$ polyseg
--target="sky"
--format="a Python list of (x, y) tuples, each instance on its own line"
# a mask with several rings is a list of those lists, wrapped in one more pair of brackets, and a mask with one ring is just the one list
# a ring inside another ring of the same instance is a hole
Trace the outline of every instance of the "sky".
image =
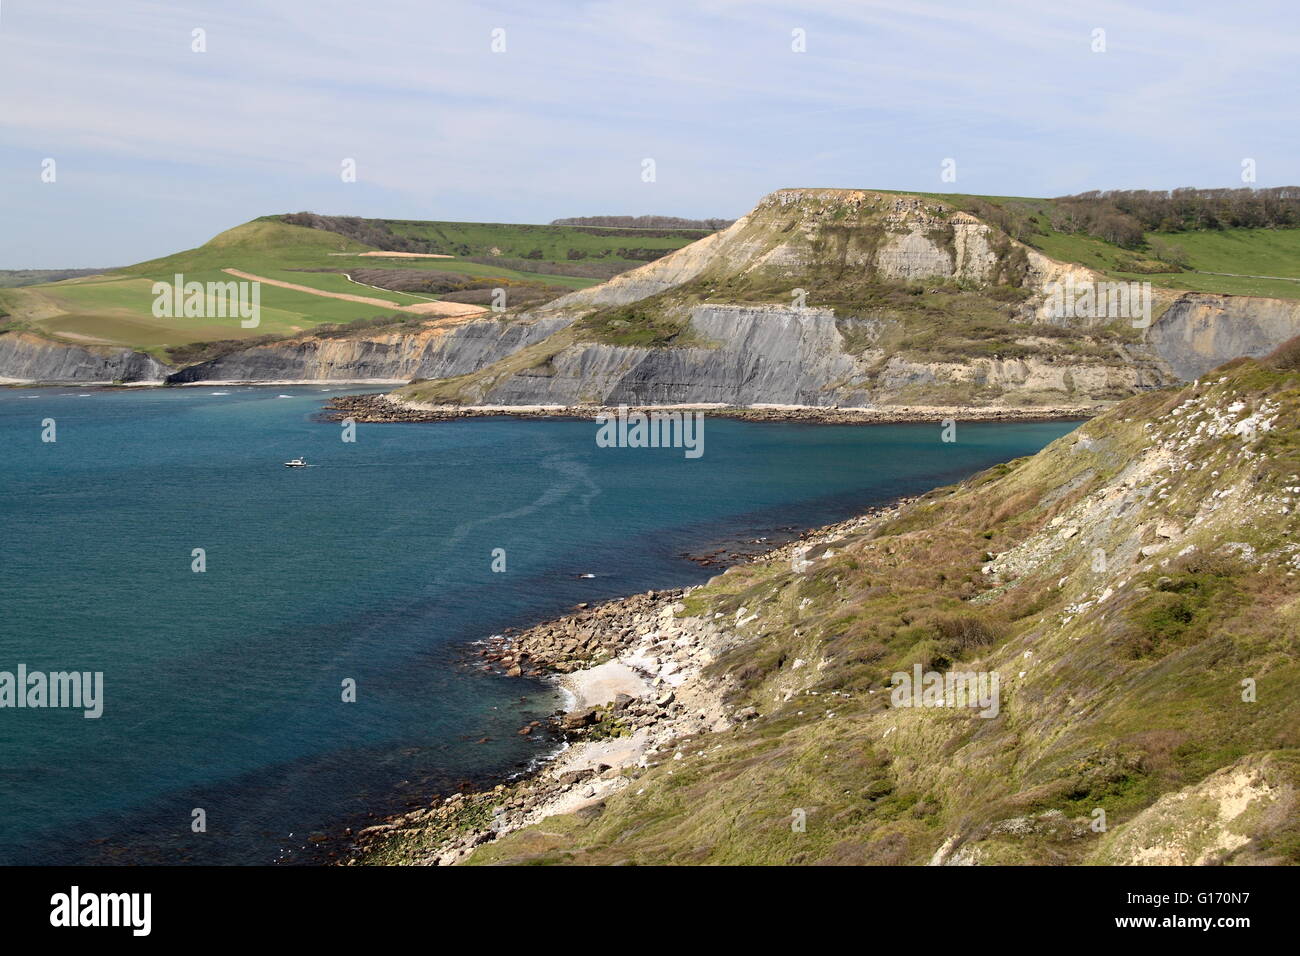
[(263, 214), (301, 211), (374, 217), (538, 223), (569, 216), (649, 214), (735, 218), (777, 188), (819, 186), (1049, 197), (1098, 188), (1239, 187), (1245, 160), (1253, 160), (1256, 186), (1300, 185), (1296, 92), (1300, 87), (1300, 5), (1293, 0), (1045, 3), (1041, 0), (891, 0), (576, 2), (465, 3), (434, 0), (211, 0), (0, 0), (0, 268), (109, 268), (197, 246), (218, 232)]

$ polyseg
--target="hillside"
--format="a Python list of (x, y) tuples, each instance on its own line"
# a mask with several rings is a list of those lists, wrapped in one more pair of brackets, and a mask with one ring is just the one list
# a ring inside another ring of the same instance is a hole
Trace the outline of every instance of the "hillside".
[[(361, 834), (356, 858), (364, 862), (711, 864), (1085, 864), (1300, 863), (1300, 698), (1296, 694), (1300, 625), (1300, 344), (1299, 339), (1264, 361), (1236, 360), (1195, 384), (1132, 397), (1029, 458), (1017, 460), (728, 572), (685, 594), (643, 595), (533, 629), (503, 647), (501, 661), (565, 670), (571, 683), (599, 664), (636, 674), (642, 689), (564, 719), (576, 745), (534, 779), (479, 794), (458, 794)], [(999, 692), (977, 706), (895, 697), (895, 674), (997, 675)]]
[(617, 227), (581, 223), (521, 224), (475, 223), (320, 216), (309, 212), (272, 217), (279, 221), (324, 230), (356, 239), (376, 249), (412, 253), (444, 255), (469, 261), (506, 262), (538, 273), (565, 274), (589, 273), (588, 277), (607, 278), (638, 264), (652, 260), (710, 234), (715, 229), (685, 226), (651, 226)]
[[(1106, 221), (1109, 204), (1102, 200), (1083, 201), (1070, 196), (1055, 200), (1018, 197), (989, 197), (954, 194), (923, 194), (993, 222), (1010, 235), (1053, 258), (1086, 266), (1111, 278), (1147, 282), (1164, 289), (1296, 299), (1300, 293), (1300, 201), (1287, 199), (1283, 210), (1272, 217), (1287, 225), (1269, 228), (1215, 223), (1214, 227), (1153, 229), (1147, 226), (1160, 216), (1129, 217), (1116, 225)], [(1251, 190), (1190, 191), (1232, 195)], [(1293, 187), (1279, 192), (1300, 197), (1300, 190)], [(1184, 212), (1178, 222), (1196, 218)], [(1278, 190), (1253, 191), (1268, 196)], [(1113, 233), (1111, 240), (1096, 233)], [(1177, 205), (1173, 199), (1159, 205)]]
[[(225, 232), (197, 248), (101, 275), (0, 290), (1, 331), (26, 336), (7, 342), (0, 378), (45, 381), (134, 380), (142, 371), (186, 381), (415, 381), (396, 397), (417, 404), (649, 404), (677, 402), (861, 407), (966, 406), (1033, 408), (1106, 402), (1189, 378), (1237, 355), (1260, 356), (1300, 330), (1299, 228), (1253, 227), (1123, 233), (1122, 244), (1080, 230), (1091, 214), (1063, 200), (909, 194), (847, 189), (778, 190), (721, 232), (586, 225), (540, 226), (360, 219), (302, 213), (265, 217)], [(261, 280), (261, 321), (255, 330), (233, 318), (155, 318), (151, 288), (179, 273), (199, 283)], [(1128, 316), (1057, 316), (1050, 309), (1054, 283), (1092, 284), (1151, 281), (1150, 328), (1136, 328)]]
[[(185, 365), (188, 356), (205, 354), (195, 344), (221, 342), (216, 352), (230, 351), (228, 340), (259, 342), (358, 321), (364, 324), (424, 302), (443, 301), (487, 306), (497, 288), (505, 290), (509, 304), (537, 306), (571, 291), (588, 286), (685, 245), (708, 232), (697, 230), (642, 230), (358, 219), (297, 214), (259, 219), (223, 232), (200, 247), (100, 274), (80, 275), (70, 281), (39, 281), (40, 277), (14, 277), (24, 288), (0, 289), (0, 313), (8, 313), (7, 328), (83, 349), (113, 347), (143, 351), (171, 366)], [(233, 278), (227, 269), (270, 280), (261, 289), (262, 317), (257, 329), (242, 329), (237, 319), (159, 319), (152, 315), (152, 284), (183, 274), (186, 281), (225, 282)], [(305, 287), (327, 295), (274, 285), (270, 282)], [(349, 301), (338, 296), (378, 300), (380, 304)]]
[(551, 225), (578, 226), (593, 226), (607, 228), (674, 229), (692, 229), (701, 230), (706, 233), (717, 231), (731, 225), (733, 220), (713, 219), (697, 220), (670, 216), (648, 215), (635, 216), (617, 215), (598, 215), (594, 216), (571, 217), (552, 220)]
[[(1085, 236), (1032, 235), (1052, 256), (1008, 233), (1024, 231), (999, 203), (985, 197), (942, 198), (858, 190), (806, 189), (775, 192), (730, 227), (662, 259), (518, 316), (520, 322), (564, 318), (570, 323), (549, 339), (464, 377), (414, 385), (397, 393), (399, 399), (428, 404), (637, 404), (701, 402), (813, 405), (1035, 405), (1111, 400), (1180, 380), (1192, 366), (1207, 369), (1239, 354), (1263, 354), (1300, 330), (1300, 300), (1203, 296), (1153, 288), (1149, 328), (1135, 328), (1131, 316), (1054, 316), (1049, 308), (1053, 284), (1095, 285), (1131, 276), (1108, 268), (1132, 253)], [(1234, 264), (1274, 262), (1292, 234), (1281, 230), (1242, 238), (1267, 250), (1254, 259), (1239, 253)], [(1208, 260), (1216, 251), (1208, 239), (1195, 249)], [(984, 219), (960, 207), (981, 209)]]
[(48, 270), (20, 269), (18, 270), (0, 270), (0, 288), (10, 288), (61, 281), (66, 279), (98, 274), (107, 270), (97, 269), (64, 269)]

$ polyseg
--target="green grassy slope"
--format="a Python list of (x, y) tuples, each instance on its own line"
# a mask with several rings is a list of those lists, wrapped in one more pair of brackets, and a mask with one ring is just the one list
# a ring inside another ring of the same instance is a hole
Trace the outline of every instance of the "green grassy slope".
[(635, 265), (648, 260), (648, 255), (626, 255), (630, 251), (647, 250), (664, 254), (709, 234), (702, 230), (632, 229), (516, 224), (433, 222), (388, 220), (390, 227), (399, 235), (429, 241), (437, 252), (454, 254), (459, 257), (499, 255), (505, 258), (526, 258), (557, 263), (580, 262), (590, 259)]
[[(1078, 263), (1116, 278), (1151, 282), (1155, 287), (1177, 290), (1296, 299), (1300, 293), (1300, 281), (1300, 228), (1232, 229), (1145, 233), (1143, 247), (1132, 251), (1091, 235), (1062, 232), (1052, 227), (1051, 218), (1056, 203), (1048, 199), (933, 193), (918, 194), (942, 200), (978, 216), (987, 211), (986, 204), (1004, 211), (1026, 229), (1019, 238), (1055, 260)], [(1161, 249), (1173, 246), (1185, 254), (1185, 266), (1175, 267), (1158, 259)], [(1213, 275), (1209, 273), (1234, 273), (1238, 275)]]
[[(1300, 675), (1300, 342), (1269, 361), (1237, 360), (1200, 384), (1134, 397), (1031, 457), (1000, 465), (953, 487), (939, 490), (837, 542), (806, 571), (793, 570), (788, 558), (738, 567), (688, 596), (684, 613), (734, 626), (742, 642), (713, 664), (713, 677), (728, 681), (730, 707), (755, 707), (760, 716), (733, 729), (683, 740), (628, 774), (632, 783), (593, 808), (549, 819), (484, 845), (471, 863), (848, 863), (919, 864), (939, 853), (981, 863), (1300, 862), (1300, 698), (1293, 692)], [(891, 707), (890, 676), (918, 664), (933, 671), (995, 671), (1002, 677), (1001, 712), (990, 720), (960, 709)], [(792, 807), (806, 810), (806, 832), (791, 831)], [(1242, 791), (1258, 794), (1238, 817)], [(419, 833), (403, 836), (404, 847), (421, 846)], [(1255, 699), (1242, 695), (1245, 680), (1254, 682)], [(1092, 828), (1100, 809), (1107, 826)]]
[(325, 291), (385, 300), (402, 307), (440, 297), (376, 289), (350, 280), (344, 276), (358, 269), (428, 271), (461, 276), (465, 288), (526, 286), (530, 297), (549, 297), (596, 284), (606, 276), (682, 246), (705, 233), (689, 230), (629, 230), (499, 224), (379, 221), (396, 236), (416, 239), (454, 254), (445, 259), (391, 258), (360, 255), (382, 250), (331, 231), (286, 223), (275, 217), (266, 217), (230, 229), (199, 247), (122, 268), (108, 274), (0, 290), (0, 309), (9, 314), (6, 325), (72, 341), (116, 344), (151, 351), (166, 361), (168, 349), (198, 342), (289, 334), (324, 324), (347, 323), (385, 313), (383, 306), (339, 300), (263, 284), (261, 289), (262, 321), (256, 329), (243, 329), (237, 319), (160, 319), (153, 316), (151, 284), (182, 274), (186, 281), (231, 281), (221, 270), (228, 268)]
[(265, 285), (261, 288), (261, 325), (245, 330), (237, 318), (159, 318), (152, 315), (154, 281), (172, 282), (177, 273), (188, 282), (229, 282), (234, 278), (221, 271), (227, 267), (309, 286), (407, 303), (421, 300), (397, 294), (379, 295), (356, 285), (347, 290), (339, 288), (340, 277), (291, 270), (336, 266), (342, 259), (331, 257), (330, 252), (363, 252), (367, 247), (339, 237), (277, 223), (253, 222), (229, 230), (200, 247), (120, 269), (114, 273), (10, 290), (10, 311), (33, 331), (80, 341), (92, 340), (148, 350), (165, 359), (167, 347), (214, 339), (249, 338), (265, 334), (282, 334), (328, 322), (346, 322), (386, 312), (382, 307), (331, 299)]

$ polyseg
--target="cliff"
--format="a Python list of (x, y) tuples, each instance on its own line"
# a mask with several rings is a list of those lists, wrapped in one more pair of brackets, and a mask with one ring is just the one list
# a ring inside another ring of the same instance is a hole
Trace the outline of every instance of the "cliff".
[(424, 401), (458, 401), (474, 404), (666, 404), (682, 402), (859, 406), (904, 403), (1041, 405), (1064, 401), (1086, 402), (1119, 398), (1173, 380), (1165, 368), (1149, 356), (1121, 351), (1089, 361), (1060, 361), (1053, 352), (979, 356), (911, 357), (891, 352), (882, 342), (890, 330), (882, 320), (838, 318), (832, 309), (787, 309), (773, 306), (703, 305), (692, 308), (685, 329), (696, 344), (665, 348), (568, 341), (573, 332), (544, 344), (518, 368), (487, 368), (463, 379), (419, 385), (398, 394)]
[(1188, 293), (1176, 298), (1151, 330), (1148, 342), (1152, 349), (1182, 380), (1193, 380), (1232, 358), (1243, 356), (1257, 358), (1267, 354), (1280, 343), (1300, 333), (1300, 301), (1265, 298)]
[[(683, 593), (639, 596), (537, 627), (502, 645), (501, 666), (549, 667), (586, 697), (562, 724), (576, 745), (528, 781), (448, 799), (363, 833), (354, 858), (372, 862), (631, 864), (1300, 864), (1300, 599), (1300, 339), (1263, 361), (1237, 360), (1188, 386), (1162, 389), (1126, 400), (1043, 450), (880, 513), (844, 523)], [(899, 694), (900, 675), (938, 677), (939, 693)], [(951, 690), (966, 674), (993, 691), (978, 700)], [(620, 696), (593, 691), (617, 676)]]
[(1083, 266), (1052, 260), (988, 224), (939, 200), (856, 190), (780, 190), (724, 231), (611, 280), (554, 301), (541, 312), (565, 327), (548, 340), (477, 372), (400, 390), (397, 397), (417, 402), (520, 405), (710, 402), (824, 406), (933, 405), (1031, 406), (1106, 401), (1191, 378), (1237, 355), (1260, 356), (1300, 331), (1300, 310), (1295, 303), (1218, 295), (1158, 293), (1152, 303), (1153, 329), (1135, 328), (1130, 317), (1057, 316), (1050, 307), (1052, 284), (1092, 284), (1106, 279)]
[(121, 348), (58, 342), (26, 332), (0, 333), (0, 382), (63, 384), (162, 383), (171, 370), (148, 354)]
[(566, 322), (545, 318), (507, 322), (489, 319), (475, 321), (435, 320), (414, 331), (325, 337), (307, 335), (244, 349), (181, 370), (167, 377), (172, 385), (197, 382), (336, 381), (406, 382), (422, 378), (438, 378), (465, 374), (507, 356), (559, 330)]
[[(1300, 331), (1300, 303), (1290, 300), (1156, 290), (1149, 328), (1135, 328), (1130, 317), (1057, 316), (1050, 307), (1054, 283), (1098, 284), (1107, 278), (1081, 265), (1054, 260), (993, 225), (938, 198), (842, 189), (787, 189), (772, 193), (733, 225), (598, 285), (563, 296), (544, 306), (411, 331), (302, 336), (231, 352), (215, 360), (175, 371), (171, 381), (421, 381), (398, 395), (419, 402), (472, 404), (765, 403), (820, 406), (975, 405), (1028, 407), (1111, 401), (1150, 388), (1193, 379), (1231, 357), (1259, 357)], [(24, 381), (106, 381), (93, 347), (51, 342), (12, 341), (0, 353), (0, 377)], [(219, 239), (175, 261), (228, 266), (230, 241)], [(257, 257), (270, 224), (234, 230), (245, 255)], [(117, 352), (127, 376), (171, 374)], [(275, 224), (293, 234), (314, 232)]]
[(1238, 355), (1259, 357), (1300, 331), (1300, 306), (1280, 300), (1158, 291), (1152, 301), (1152, 329), (1135, 328), (1131, 318), (1057, 316), (1050, 307), (1053, 283), (1103, 283), (1106, 278), (1082, 266), (1055, 261), (979, 219), (935, 199), (853, 190), (782, 190), (769, 196), (732, 226), (652, 263), (553, 302), (540, 312), (564, 327), (547, 341), (473, 373), (400, 390), (398, 397), (419, 402), (479, 404), (589, 404), (706, 402), (860, 406), (897, 404), (1032, 405), (1111, 400), (1191, 378)]

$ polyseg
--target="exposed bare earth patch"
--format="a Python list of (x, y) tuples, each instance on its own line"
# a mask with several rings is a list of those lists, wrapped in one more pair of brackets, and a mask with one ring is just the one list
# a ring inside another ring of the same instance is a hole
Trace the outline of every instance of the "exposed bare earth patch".
[(455, 258), (448, 254), (427, 254), (404, 252), (378, 251), (369, 251), (359, 254), (360, 256), (390, 258)]
[(236, 269), (227, 268), (222, 271), (238, 278), (324, 297), (370, 305), (404, 312), (452, 317), (476, 315), (488, 311), (485, 307), (460, 303), (433, 301), (408, 305), (402, 305), (394, 301), (364, 296), (324, 291), (307, 286), (259, 276)]
[(450, 317), (466, 317), (485, 313), (489, 310), (484, 307), (471, 304), (441, 301), (430, 301), (402, 307), (403, 311), (421, 314), (429, 314)]

